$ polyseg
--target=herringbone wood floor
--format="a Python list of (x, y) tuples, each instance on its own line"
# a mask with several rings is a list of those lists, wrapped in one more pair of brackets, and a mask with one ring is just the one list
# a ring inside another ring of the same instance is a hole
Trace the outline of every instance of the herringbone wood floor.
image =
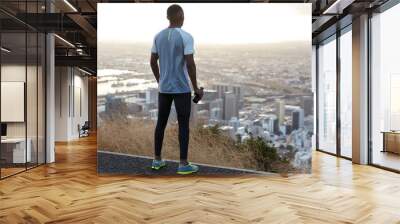
[(400, 175), (371, 167), (354, 165), (349, 161), (316, 152), (313, 156), (313, 173), (309, 175), (298, 175), (287, 177), (276, 175), (264, 177), (257, 176), (227, 177), (166, 177), (162, 178), (118, 176), (98, 176), (96, 172), (96, 139), (93, 137), (67, 144), (57, 144), (56, 163), (40, 167), (7, 179), (0, 181), (0, 223), (175, 223), (306, 223), (400, 223)]

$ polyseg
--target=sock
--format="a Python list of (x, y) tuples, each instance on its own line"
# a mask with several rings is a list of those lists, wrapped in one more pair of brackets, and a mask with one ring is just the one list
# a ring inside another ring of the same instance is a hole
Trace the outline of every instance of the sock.
[(187, 161), (183, 162), (182, 161), (179, 163), (179, 167), (181, 167), (185, 166), (189, 164)]

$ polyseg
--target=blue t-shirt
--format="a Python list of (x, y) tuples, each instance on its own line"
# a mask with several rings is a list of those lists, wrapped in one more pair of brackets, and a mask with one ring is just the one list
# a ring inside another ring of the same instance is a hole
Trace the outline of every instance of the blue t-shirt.
[(151, 51), (153, 53), (157, 53), (159, 57), (159, 66), (160, 70), (159, 89), (159, 93), (187, 93), (191, 92), (188, 74), (184, 55), (194, 54), (194, 43), (193, 38), (190, 34), (179, 28), (166, 28), (157, 34), (154, 39)]

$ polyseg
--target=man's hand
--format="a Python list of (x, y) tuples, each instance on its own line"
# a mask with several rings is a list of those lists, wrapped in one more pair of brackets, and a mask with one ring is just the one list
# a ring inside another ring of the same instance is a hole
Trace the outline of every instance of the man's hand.
[(194, 90), (195, 94), (199, 96), (199, 97), (201, 100), (204, 94), (204, 91), (202, 87), (200, 88), (195, 88)]

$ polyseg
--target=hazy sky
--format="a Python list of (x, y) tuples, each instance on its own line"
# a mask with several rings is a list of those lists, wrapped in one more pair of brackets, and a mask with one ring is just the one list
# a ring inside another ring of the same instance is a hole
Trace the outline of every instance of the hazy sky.
[[(185, 14), (185, 20), (182, 28), (192, 34), (196, 44), (224, 43), (228, 44), (259, 43), (265, 43), (302, 40), (311, 41), (311, 4), (291, 4), (235, 3), (228, 4), (226, 3), (219, 4), (213, 3), (208, 4), (200, 3), (186, 3), (181, 5)], [(127, 42), (134, 43), (140, 42), (151, 43), (155, 35), (161, 30), (167, 27), (169, 23), (166, 17), (166, 10), (170, 4), (150, 3), (135, 4), (125, 3), (98, 3), (98, 40), (101, 42)]]

